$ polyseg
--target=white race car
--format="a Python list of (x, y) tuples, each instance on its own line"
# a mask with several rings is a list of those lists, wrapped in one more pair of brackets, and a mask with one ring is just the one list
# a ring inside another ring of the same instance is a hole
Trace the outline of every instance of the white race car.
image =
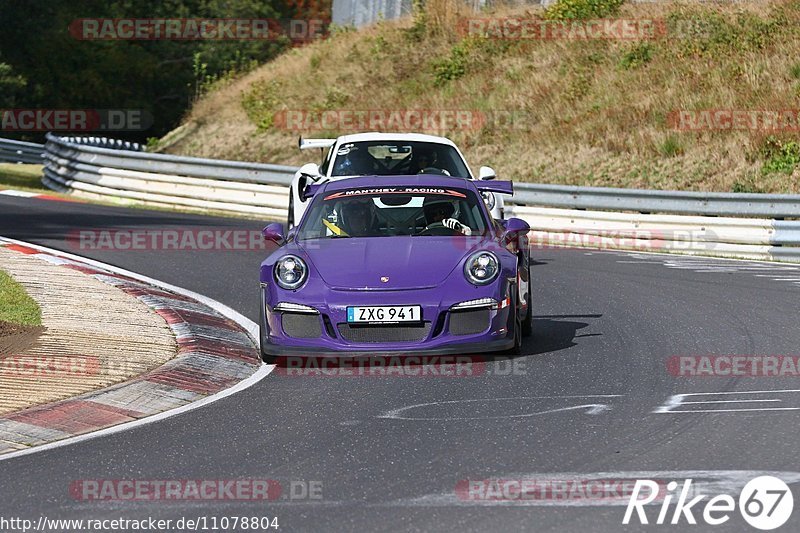
[[(296, 172), (291, 184), (288, 217), (288, 228), (294, 227), (295, 223), (300, 221), (307, 207), (309, 199), (304, 194), (307, 186), (358, 176), (391, 176), (425, 174), (435, 174), (461, 177), (467, 179), (491, 180), (496, 178), (495, 170), (486, 166), (481, 167), (477, 179), (470, 169), (461, 153), (453, 142), (443, 137), (419, 134), (377, 133), (373, 132), (342, 136), (336, 139), (300, 139), (300, 150), (320, 149), (324, 152), (321, 165), (310, 163), (304, 165)], [(504, 202), (501, 195), (491, 192), (484, 192), (483, 197), (494, 219), (503, 219)]]

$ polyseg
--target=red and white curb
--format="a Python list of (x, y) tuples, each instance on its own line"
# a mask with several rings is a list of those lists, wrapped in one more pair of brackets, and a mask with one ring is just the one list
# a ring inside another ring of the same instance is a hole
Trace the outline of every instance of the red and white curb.
[(53, 448), (124, 430), (179, 414), (223, 398), (251, 386), (268, 375), (273, 367), (262, 365), (259, 354), (257, 325), (233, 310), (204, 296), (115, 267), (55, 250), (0, 237), (0, 247), (31, 255), (54, 264), (79, 271), (118, 288), (147, 305), (164, 318), (176, 337), (178, 348), (177, 356), (160, 367), (124, 383), (64, 400), (19, 411), (0, 418), (0, 460)]
[(80, 200), (65, 198), (48, 194), (42, 194), (33, 192), (8, 189), (9, 190), (0, 190), (0, 195), (28, 198), (33, 198), (45, 200), (68, 202), (85, 203)]

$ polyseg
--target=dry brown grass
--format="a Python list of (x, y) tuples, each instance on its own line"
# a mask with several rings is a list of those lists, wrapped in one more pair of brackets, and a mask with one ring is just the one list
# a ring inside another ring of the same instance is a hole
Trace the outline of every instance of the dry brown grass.
[[(767, 134), (753, 131), (680, 132), (672, 129), (665, 117), (676, 109), (800, 109), (800, 1), (790, 0), (719, 4), (706, 2), (654, 3), (623, 6), (620, 18), (679, 18), (689, 20), (725, 20), (732, 30), (714, 33), (715, 39), (664, 38), (651, 41), (502, 41), (466, 36), (457, 32), (458, 11), (455, 0), (429, 0), (431, 7), (422, 30), (411, 19), (382, 23), (364, 30), (337, 34), (325, 41), (295, 49), (203, 98), (187, 116), (185, 134), (166, 147), (171, 153), (293, 164), (305, 162), (308, 156), (295, 149), (298, 132), (282, 131), (273, 120), (285, 110), (462, 109), (493, 115), (498, 110), (515, 114), (516, 126), (490, 122), (482, 128), (441, 132), (460, 144), (473, 167), (486, 163), (495, 167), (501, 177), (520, 181), (668, 189), (782, 192), (800, 192), (800, 171), (765, 173)], [(497, 12), (495, 16), (537, 15), (536, 9)], [(651, 58), (637, 65), (629, 64), (637, 55)], [(777, 135), (784, 140), (798, 139), (796, 133)], [(305, 132), (309, 136), (348, 132)]]

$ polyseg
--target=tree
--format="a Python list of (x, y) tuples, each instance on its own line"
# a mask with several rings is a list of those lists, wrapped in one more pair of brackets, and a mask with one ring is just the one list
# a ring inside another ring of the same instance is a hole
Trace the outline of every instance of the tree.
[(18, 106), (60, 109), (144, 109), (154, 117), (154, 123), (148, 131), (113, 134), (121, 138), (139, 140), (162, 135), (177, 125), (193, 101), (198, 87), (229, 72), (242, 72), (272, 58), (290, 46), (288, 39), (269, 40), (187, 41), (163, 40), (81, 40), (70, 34), (70, 24), (81, 18), (263, 18), (268, 19), (330, 17), (330, 0), (87, 0), (80, 2), (69, 0), (0, 0), (0, 51), (6, 64), (0, 71), (0, 101), (11, 100)]

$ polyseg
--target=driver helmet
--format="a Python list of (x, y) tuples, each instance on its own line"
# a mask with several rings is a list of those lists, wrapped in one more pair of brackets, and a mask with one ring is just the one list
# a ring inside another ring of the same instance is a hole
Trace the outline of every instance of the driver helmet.
[(365, 151), (359, 150), (358, 147), (354, 147), (344, 154), (342, 160), (336, 164), (334, 175), (339, 176), (350, 176), (365, 175), (370, 173), (369, 166), (369, 154)]
[(430, 224), (442, 221), (449, 218), (452, 218), (455, 212), (455, 207), (452, 201), (444, 198), (433, 196), (427, 196), (423, 203), (423, 209), (426, 221)]
[(416, 156), (418, 168), (421, 170), (425, 168), (433, 166), (437, 163), (438, 157), (436, 151), (430, 148), (420, 148)]
[(366, 232), (372, 228), (374, 217), (373, 202), (369, 200), (356, 200), (343, 203), (341, 209), (341, 225), (348, 234), (358, 234)]

